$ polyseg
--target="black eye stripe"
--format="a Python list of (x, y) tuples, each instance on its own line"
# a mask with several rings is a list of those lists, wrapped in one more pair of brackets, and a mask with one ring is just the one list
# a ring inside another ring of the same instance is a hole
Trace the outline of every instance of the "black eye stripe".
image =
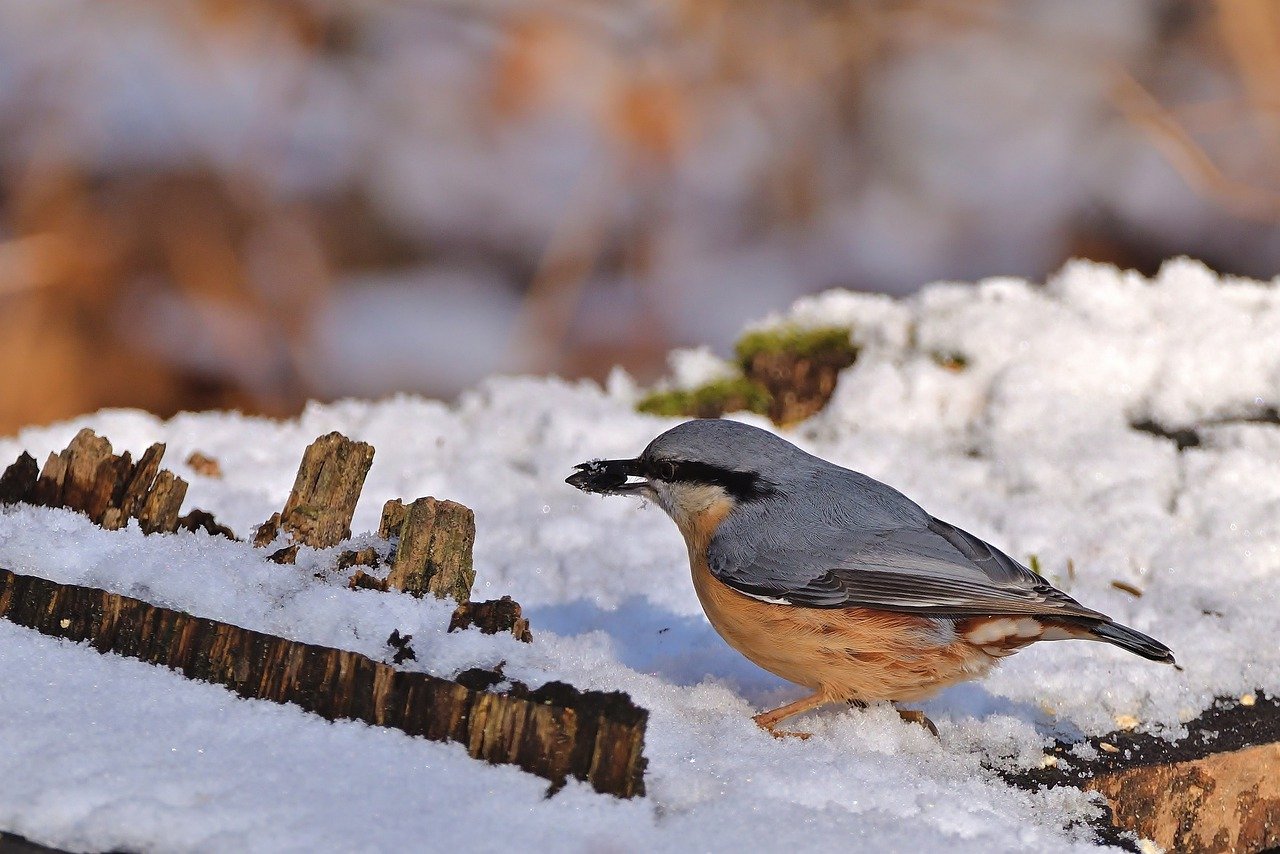
[(755, 473), (733, 470), (698, 461), (678, 460), (660, 460), (646, 463), (645, 475), (662, 481), (717, 485), (740, 501), (752, 500), (774, 493), (774, 487)]

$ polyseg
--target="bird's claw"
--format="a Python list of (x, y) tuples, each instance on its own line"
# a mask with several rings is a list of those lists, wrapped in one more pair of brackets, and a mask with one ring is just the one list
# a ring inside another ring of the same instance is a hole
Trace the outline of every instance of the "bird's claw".
[(939, 732), (936, 726), (922, 711), (916, 710), (904, 710), (898, 709), (898, 714), (903, 721), (916, 724), (926, 729), (936, 739), (941, 740)]

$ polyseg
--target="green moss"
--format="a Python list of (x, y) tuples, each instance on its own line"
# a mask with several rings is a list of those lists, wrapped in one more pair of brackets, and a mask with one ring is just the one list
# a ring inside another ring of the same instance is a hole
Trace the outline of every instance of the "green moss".
[(715, 417), (728, 412), (749, 411), (761, 414), (767, 413), (772, 401), (770, 394), (760, 385), (744, 377), (731, 377), (712, 381), (695, 389), (682, 389), (654, 392), (642, 399), (637, 405), (638, 411), (666, 417)]
[(784, 325), (745, 333), (736, 344), (735, 351), (740, 364), (745, 368), (749, 366), (754, 357), (763, 353), (785, 353), (791, 355), (810, 358), (827, 355), (842, 355), (851, 363), (858, 349), (850, 342), (850, 328), (837, 326), (808, 328)]

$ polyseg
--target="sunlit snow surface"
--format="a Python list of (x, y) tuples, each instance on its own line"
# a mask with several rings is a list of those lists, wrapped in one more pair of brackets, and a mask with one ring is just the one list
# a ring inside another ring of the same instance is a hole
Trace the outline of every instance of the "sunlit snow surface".
[[(1185, 671), (1149, 663), (1102, 643), (1042, 643), (1012, 658), (987, 680), (948, 690), (924, 707), (941, 731), (940, 744), (884, 707), (822, 710), (798, 721), (814, 738), (776, 741), (751, 724), (751, 713), (801, 693), (751, 665), (721, 643), (700, 613), (676, 529), (657, 508), (580, 494), (562, 481), (585, 458), (631, 456), (672, 422), (633, 413), (634, 387), (620, 375), (607, 388), (543, 379), (492, 379), (451, 406), (415, 398), (316, 406), (285, 424), (227, 414), (183, 415), (165, 423), (138, 412), (107, 411), (0, 441), (0, 464), (29, 449), (40, 461), (87, 425), (136, 454), (154, 440), (168, 443), (167, 464), (192, 482), (186, 506), (208, 509), (242, 536), (283, 504), (305, 444), (332, 429), (377, 447), (353, 529), (371, 531), (385, 498), (431, 495), (462, 501), (477, 512), (475, 599), (512, 594), (532, 619), (533, 645), (471, 632), (446, 635), (447, 604), (346, 588), (342, 574), (324, 572), (337, 554), (303, 551), (297, 566), (278, 566), (245, 544), (191, 533), (143, 538), (136, 527), (108, 533), (70, 512), (22, 507), (0, 512), (0, 567), (61, 581), (92, 585), (242, 626), (385, 658), (390, 630), (411, 634), (418, 659), (404, 666), (449, 676), (466, 667), (504, 664), (507, 675), (535, 685), (556, 677), (584, 688), (623, 689), (649, 710), (647, 797), (625, 803), (575, 784), (549, 799), (543, 779), (467, 759), (465, 750), (355, 723), (329, 723), (291, 707), (239, 700), (227, 691), (0, 622), (0, 828), (73, 850), (495, 850), (513, 845), (575, 851), (712, 850), (1049, 850), (1089, 844), (1080, 822), (1095, 807), (1074, 790), (1032, 794), (1009, 788), (986, 768), (1037, 765), (1050, 739), (1108, 732), (1122, 714), (1171, 737), (1215, 696), (1280, 690), (1280, 653), (1274, 639), (1280, 592), (1280, 426), (1256, 421), (1280, 403), (1280, 290), (1260, 283), (1223, 282), (1192, 262), (1173, 263), (1153, 282), (1093, 265), (1072, 265), (1044, 288), (1013, 280), (931, 287), (910, 301), (832, 292), (794, 307), (798, 322), (849, 322), (863, 350), (827, 410), (785, 435), (811, 451), (894, 484), (934, 513), (1026, 559), (1035, 553), (1045, 574), (1080, 600), (1170, 644)], [(1201, 445), (1178, 452), (1173, 442), (1129, 427), (1148, 418), (1168, 427), (1200, 426)], [(223, 479), (199, 477), (181, 462), (196, 449), (221, 461)], [(938, 363), (960, 354), (968, 365), (957, 372)], [(1143, 590), (1139, 599), (1110, 585), (1116, 579)]]

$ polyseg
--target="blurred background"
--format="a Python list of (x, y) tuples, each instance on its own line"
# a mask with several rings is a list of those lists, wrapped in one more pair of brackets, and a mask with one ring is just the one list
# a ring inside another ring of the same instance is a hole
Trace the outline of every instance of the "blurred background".
[(1272, 0), (1075, 0), (857, 2), (825, 0), (0, 0), (0, 434), (107, 406), (137, 406), (162, 414), (211, 406), (284, 416), (310, 398), (375, 397), (402, 390), (447, 397), (497, 371), (601, 377), (617, 363), (645, 382), (661, 374), (669, 347), (707, 343), (725, 353), (744, 322), (784, 308), (798, 295), (835, 286), (905, 294), (931, 281), (1009, 274), (1041, 279), (1075, 255), (1153, 271), (1166, 256), (1192, 254), (1221, 271), (1271, 279), (1280, 269), (1280, 5)]

